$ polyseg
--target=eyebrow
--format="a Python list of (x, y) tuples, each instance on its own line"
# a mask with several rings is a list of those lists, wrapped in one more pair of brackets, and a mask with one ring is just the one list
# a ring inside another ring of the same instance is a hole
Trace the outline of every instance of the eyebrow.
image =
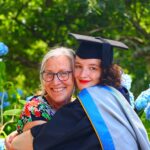
[(94, 66), (99, 67), (99, 65), (95, 64), (89, 64), (90, 66)]
[[(93, 63), (87, 65), (92, 66), (94, 66), (99, 67), (100, 63), (99, 65), (95, 64), (91, 64)], [(75, 66), (76, 64), (79, 65), (83, 65), (81, 63), (77, 62), (75, 62)]]
[[(69, 68), (68, 70), (64, 69), (61, 69), (57, 72), (65, 72), (69, 70), (69, 71), (73, 69)], [(54, 73), (54, 71), (52, 70), (45, 70), (43, 71)]]

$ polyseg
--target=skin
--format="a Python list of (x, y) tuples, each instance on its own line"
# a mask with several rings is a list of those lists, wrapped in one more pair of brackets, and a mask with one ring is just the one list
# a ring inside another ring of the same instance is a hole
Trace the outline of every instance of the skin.
[[(10, 149), (6, 149), (9, 150), (33, 150), (33, 142), (32, 144), (33, 140), (33, 136), (32, 138), (31, 133), (29, 129), (28, 131), (24, 132), (25, 133), (18, 135), (20, 136), (16, 136), (15, 140), (13, 140), (12, 145)], [(22, 142), (23, 140), (23, 144)]]
[[(77, 56), (76, 55), (75, 64), (75, 78), (78, 89), (81, 90), (88, 87), (93, 86), (99, 83), (100, 81), (101, 73), (100, 62), (101, 64), (100, 60), (96, 59), (82, 59)], [(14, 141), (13, 139), (12, 146), (15, 147), (15, 150), (27, 150), (25, 149), (32, 150), (33, 148), (33, 138), (31, 134), (30, 130), (29, 130), (24, 133), (16, 137)], [(27, 143), (26, 148), (23, 147), (24, 143)], [(27, 138), (31, 139), (27, 141), (26, 140)]]
[(81, 90), (88, 87), (93, 86), (99, 83), (100, 82), (101, 72), (100, 63), (101, 63), (99, 59), (81, 59), (80, 57), (76, 56), (75, 63), (75, 75), (74, 73), (76, 83), (79, 90)]
[[(58, 76), (54, 76), (54, 78), (52, 81), (48, 82), (43, 81), (44, 86), (46, 93), (47, 93), (46, 98), (51, 106), (57, 110), (58, 109), (62, 106), (70, 101), (74, 88), (74, 80), (73, 73), (70, 73), (69, 76), (68, 80), (64, 81), (60, 81), (57, 77)], [(72, 71), (73, 69), (73, 67), (70, 60), (67, 56), (59, 56), (55, 57), (49, 58), (45, 65), (45, 71), (48, 71), (54, 73), (66, 71)], [(20, 136), (19, 134), (18, 137), (16, 132), (11, 133), (13, 134), (8, 135), (10, 136), (5, 140), (5, 144), (8, 150), (13, 150), (13, 146), (11, 144), (13, 138), (21, 137)], [(24, 127), (23, 131), (26, 131), (33, 127), (33, 126), (45, 123), (47, 122), (39, 120), (38, 121), (28, 122)], [(25, 149), (28, 149), (30, 148), (27, 148), (28, 144), (25, 147)], [(31, 144), (28, 145), (31, 146)], [(18, 149), (20, 150), (20, 148)]]
[[(44, 80), (44, 84), (45, 90), (47, 93), (46, 97), (48, 101), (55, 109), (59, 109), (62, 106), (70, 101), (71, 96), (74, 88), (74, 84), (73, 73), (69, 74), (69, 79), (65, 81), (61, 81), (57, 78), (56, 74), (51, 82), (45, 82)], [(57, 56), (59, 57), (54, 57), (48, 60), (45, 66), (45, 70), (51, 72), (55, 73), (59, 72), (68, 71), (72, 71), (72, 67), (69, 58), (66, 56)]]

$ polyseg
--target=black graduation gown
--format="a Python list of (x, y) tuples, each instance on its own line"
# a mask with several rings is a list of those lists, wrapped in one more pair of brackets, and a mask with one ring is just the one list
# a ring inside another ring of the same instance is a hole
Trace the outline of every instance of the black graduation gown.
[(93, 128), (92, 127), (83, 109), (78, 100), (75, 100), (75, 101), (68, 104), (58, 110), (52, 119), (52, 120), (45, 124), (34, 127), (30, 130), (34, 138), (33, 144), (34, 150), (101, 150), (101, 147), (98, 140)]
[(129, 92), (125, 87), (121, 86), (116, 89), (121, 92), (126, 99), (131, 106), (130, 100), (129, 93)]

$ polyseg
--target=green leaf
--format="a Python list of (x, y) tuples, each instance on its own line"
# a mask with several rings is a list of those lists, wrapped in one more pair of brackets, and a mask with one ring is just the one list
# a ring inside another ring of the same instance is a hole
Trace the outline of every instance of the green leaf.
[(7, 110), (2, 114), (5, 116), (19, 116), (22, 110), (20, 109), (13, 109), (11, 110)]
[(26, 104), (26, 101), (24, 100), (19, 100), (19, 104), (20, 103), (24, 105)]

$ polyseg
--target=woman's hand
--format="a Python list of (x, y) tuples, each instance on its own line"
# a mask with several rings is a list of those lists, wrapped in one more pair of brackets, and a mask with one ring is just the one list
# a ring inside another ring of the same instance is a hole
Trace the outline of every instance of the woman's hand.
[(11, 144), (14, 138), (18, 135), (17, 131), (13, 131), (13, 132), (9, 134), (5, 140), (5, 144), (6, 150), (13, 150), (12, 145)]
[(11, 144), (13, 148), (13, 150), (33, 150), (33, 138), (31, 133), (30, 130), (28, 130), (19, 135), (15, 137)]

